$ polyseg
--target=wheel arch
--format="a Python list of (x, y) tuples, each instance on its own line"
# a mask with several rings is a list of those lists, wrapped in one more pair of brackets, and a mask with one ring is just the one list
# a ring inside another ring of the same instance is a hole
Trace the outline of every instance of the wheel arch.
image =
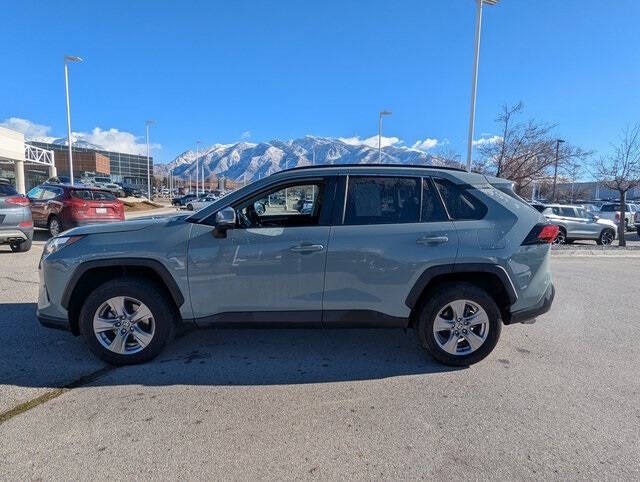
[(110, 280), (125, 276), (140, 277), (152, 280), (166, 293), (178, 312), (185, 300), (183, 295), (175, 280), (168, 270), (161, 262), (152, 259), (124, 258), (113, 258), (115, 259), (96, 260), (88, 261), (81, 264), (76, 268), (61, 299), (61, 305), (68, 310), (70, 331), (75, 335), (79, 335), (79, 315), (83, 300), (98, 286)]
[(420, 308), (426, 299), (443, 283), (460, 282), (472, 284), (486, 291), (496, 302), (500, 310), (503, 321), (508, 324), (510, 320), (510, 306), (516, 302), (518, 296), (514, 286), (506, 270), (498, 265), (483, 263), (466, 263), (458, 264), (434, 266), (426, 269), (414, 284), (404, 303), (411, 309), (409, 325), (415, 327), (415, 319)]

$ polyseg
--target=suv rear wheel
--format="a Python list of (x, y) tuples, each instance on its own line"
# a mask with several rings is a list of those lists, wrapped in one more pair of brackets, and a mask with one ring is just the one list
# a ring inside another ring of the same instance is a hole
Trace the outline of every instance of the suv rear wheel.
[(167, 302), (160, 289), (153, 283), (143, 279), (119, 278), (107, 282), (97, 288), (88, 296), (81, 309), (79, 323), (81, 332), (91, 351), (108, 363), (115, 365), (133, 364), (147, 361), (155, 357), (164, 347), (173, 334), (175, 322), (174, 308)]
[(493, 299), (482, 289), (466, 283), (451, 283), (444, 286), (421, 307), (417, 329), (420, 342), (433, 358), (444, 364), (454, 366), (468, 366), (485, 358), (495, 348), (500, 335), (502, 326), (498, 307)]

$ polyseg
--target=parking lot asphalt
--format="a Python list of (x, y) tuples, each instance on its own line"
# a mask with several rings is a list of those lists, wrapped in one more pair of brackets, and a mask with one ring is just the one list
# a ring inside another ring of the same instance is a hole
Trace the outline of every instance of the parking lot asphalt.
[(22, 409), (0, 423), (0, 473), (3, 479), (176, 478), (270, 479), (321, 478), (574, 479), (578, 478), (639, 479), (640, 440), (640, 332), (634, 307), (640, 275), (640, 259), (628, 257), (551, 258), (558, 295), (552, 309), (534, 325), (505, 327), (495, 352), (480, 364), (464, 369), (450, 369), (434, 363), (421, 351), (411, 330), (208, 330), (181, 335), (156, 361), (135, 367), (107, 368), (90, 354), (79, 337), (41, 327), (36, 320), (37, 264), (45, 238), (40, 232), (30, 253), (14, 253), (0, 246), (0, 414), (20, 405)]

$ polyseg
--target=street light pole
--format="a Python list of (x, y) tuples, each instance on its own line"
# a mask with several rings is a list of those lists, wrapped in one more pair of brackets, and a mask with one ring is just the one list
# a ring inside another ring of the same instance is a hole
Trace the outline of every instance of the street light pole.
[(65, 55), (64, 58), (65, 89), (66, 93), (67, 127), (68, 129), (68, 153), (69, 163), (70, 181), (71, 185), (74, 185), (73, 165), (72, 154), (71, 128), (70, 113), (69, 85), (68, 80), (68, 62), (81, 62), (84, 60), (78, 56)]
[(379, 113), (379, 121), (378, 142), (378, 162), (381, 163), (381, 144), (382, 124), (382, 117), (385, 116), (391, 115), (393, 113), (390, 111), (382, 111), (380, 112)]
[(476, 0), (477, 6), (476, 19), (474, 52), (473, 69), (471, 91), (470, 117), (469, 124), (468, 144), (467, 155), (467, 171), (471, 172), (472, 153), (474, 129), (475, 118), (476, 98), (477, 82), (479, 59), (479, 53), (481, 36), (482, 18), (482, 14), (483, 4), (493, 5), (497, 4), (499, 0)]
[(196, 163), (195, 161), (196, 167), (196, 193), (195, 191), (196, 196), (198, 195), (199, 191), (199, 167), (198, 160), (199, 152), (199, 148), (200, 140), (196, 141)]
[(147, 159), (147, 182), (148, 196), (148, 200), (151, 201), (151, 194), (150, 171), (150, 155), (149, 132), (149, 126), (156, 123), (153, 119), (145, 121), (146, 135)]
[(558, 167), (559, 151), (559, 147), (560, 143), (564, 143), (565, 141), (561, 139), (557, 139), (556, 142), (556, 150), (554, 168), (553, 190), (552, 191), (552, 202), (556, 203), (556, 192), (557, 172)]

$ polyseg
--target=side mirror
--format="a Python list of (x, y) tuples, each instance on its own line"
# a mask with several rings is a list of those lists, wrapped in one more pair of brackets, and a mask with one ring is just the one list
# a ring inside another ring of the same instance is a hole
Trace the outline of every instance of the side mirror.
[(226, 230), (235, 228), (236, 224), (236, 214), (235, 210), (231, 207), (225, 207), (216, 213), (215, 218), (215, 225), (214, 236), (222, 238), (226, 237)]
[(254, 203), (254, 209), (257, 215), (263, 215), (266, 211), (265, 204), (259, 201)]
[(591, 214), (591, 216), (594, 221), (598, 221), (600, 218), (601, 217), (595, 214)]

